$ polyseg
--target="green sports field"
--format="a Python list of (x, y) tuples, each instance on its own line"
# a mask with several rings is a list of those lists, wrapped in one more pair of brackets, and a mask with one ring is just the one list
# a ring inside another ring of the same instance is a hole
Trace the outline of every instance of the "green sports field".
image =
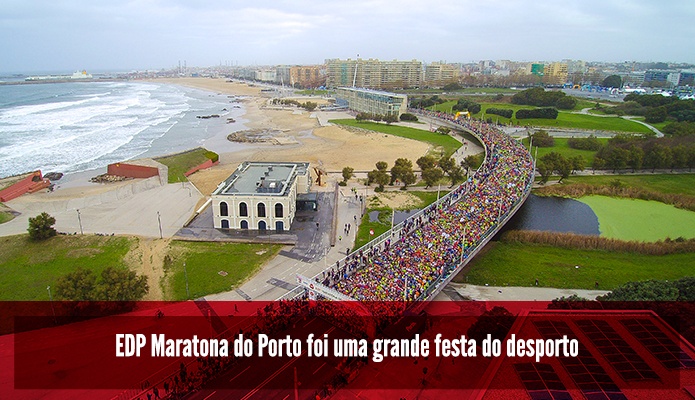
[(534, 286), (536, 278), (542, 287), (585, 289), (595, 289), (595, 282), (599, 282), (601, 290), (610, 290), (627, 282), (652, 279), (663, 280), (674, 280), (687, 276), (692, 276), (695, 257), (694, 253), (674, 254), (659, 256), (598, 250), (582, 250), (559, 248), (551, 246), (519, 243), (491, 242), (486, 248), (484, 253), (475, 258), (468, 267), (457, 277), (455, 281), (477, 285), (505, 286)]
[(625, 240), (650, 241), (662, 240), (668, 237), (673, 238), (695, 238), (695, 212), (679, 209), (673, 206), (654, 201), (649, 201), (634, 199), (615, 198), (603, 196), (586, 196), (578, 199), (578, 200), (590, 206), (598, 218), (601, 236)]

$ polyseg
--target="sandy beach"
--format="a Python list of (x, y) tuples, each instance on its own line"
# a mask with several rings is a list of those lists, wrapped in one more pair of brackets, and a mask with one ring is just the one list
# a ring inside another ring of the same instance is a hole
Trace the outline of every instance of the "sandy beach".
[[(297, 144), (274, 145), (270, 144), (259, 144), (249, 145), (249, 149), (232, 152), (224, 152), (224, 148), (217, 148), (216, 142), (223, 138), (213, 138), (205, 143), (206, 148), (220, 153), (220, 165), (193, 175), (189, 178), (203, 194), (207, 195), (243, 161), (287, 161), (310, 162), (312, 166), (319, 166), (329, 172), (339, 172), (347, 165), (358, 171), (373, 170), (377, 161), (386, 161), (391, 166), (397, 158), (404, 157), (414, 161), (428, 151), (429, 146), (425, 143), (403, 138), (376, 133), (354, 133), (337, 126), (320, 126), (316, 113), (289, 109), (281, 110), (267, 107), (269, 97), (262, 97), (260, 87), (237, 82), (228, 82), (224, 79), (194, 78), (181, 78), (177, 79), (157, 80), (155, 82), (181, 85), (229, 95), (249, 96), (243, 100), (246, 114), (239, 120), (247, 129), (276, 131), (286, 140)], [(324, 119), (335, 119), (348, 117), (344, 112), (325, 112)]]

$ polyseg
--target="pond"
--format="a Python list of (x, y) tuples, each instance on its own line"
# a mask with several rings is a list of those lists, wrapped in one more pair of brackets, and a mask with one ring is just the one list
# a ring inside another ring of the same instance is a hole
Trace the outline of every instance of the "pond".
[(588, 205), (573, 199), (553, 197), (541, 197), (531, 194), (524, 204), (515, 215), (505, 226), (502, 230), (529, 230), (548, 231), (589, 235), (600, 235), (598, 217)]
[[(420, 211), (420, 209), (414, 209), (410, 210), (396, 210), (394, 217), (394, 224), (398, 224), (413, 215)], [(369, 218), (369, 222), (379, 222), (379, 217), (380, 211), (376, 210), (368, 213)], [(390, 222), (391, 216), (389, 212), (387, 216)], [(386, 214), (386, 211), (381, 211), (382, 212)]]

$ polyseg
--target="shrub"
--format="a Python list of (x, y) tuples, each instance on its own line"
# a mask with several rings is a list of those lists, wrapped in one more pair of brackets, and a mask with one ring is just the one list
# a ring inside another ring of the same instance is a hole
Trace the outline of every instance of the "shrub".
[(402, 121), (412, 121), (416, 122), (418, 121), (418, 117), (412, 114), (408, 113), (403, 113), (405, 114), (401, 114), (400, 119)]
[(486, 111), (487, 114), (492, 114), (501, 116), (507, 118), (512, 118), (514, 111), (510, 109), (489, 108)]
[(56, 235), (57, 233), (53, 226), (56, 222), (55, 218), (51, 216), (45, 212), (43, 212), (37, 216), (33, 218), (29, 218), (29, 224), (28, 231), (30, 239), (35, 240), (43, 240), (51, 237)]
[(602, 145), (595, 136), (591, 135), (586, 138), (572, 138), (568, 139), (568, 146), (571, 148), (582, 150), (598, 151), (602, 146)]
[(530, 119), (534, 118), (549, 119), (556, 119), (558, 115), (557, 109), (550, 107), (545, 108), (529, 109), (521, 109), (516, 112), (516, 119)]
[(538, 130), (532, 135), (533, 141), (533, 145), (540, 147), (554, 147), (554, 138), (548, 134), (548, 132), (544, 130)]

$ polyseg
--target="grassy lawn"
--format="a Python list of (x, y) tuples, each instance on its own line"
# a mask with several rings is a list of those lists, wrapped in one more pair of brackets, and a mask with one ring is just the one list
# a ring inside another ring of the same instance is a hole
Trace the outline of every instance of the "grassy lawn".
[(0, 224), (7, 222), (13, 219), (14, 217), (14, 215), (8, 212), (0, 211)]
[(375, 131), (420, 141), (430, 144), (440, 151), (443, 151), (445, 155), (450, 156), (463, 144), (450, 136), (431, 132), (427, 130), (423, 130), (395, 125), (388, 125), (384, 123), (364, 122), (359, 122), (353, 119), (338, 119), (328, 121), (340, 125), (356, 127)]
[[(616, 198), (604, 196), (585, 196), (576, 200), (590, 206), (598, 218), (601, 236), (625, 240), (633, 240), (650, 242), (664, 239), (668, 237), (673, 238), (683, 237), (688, 238), (695, 238), (695, 212), (679, 209), (673, 206), (654, 201), (648, 201), (637, 199)], [(695, 256), (692, 261), (695, 263)]]
[(165, 264), (166, 273), (163, 291), (165, 300), (187, 300), (186, 283), (183, 265), (185, 261), (191, 299), (199, 298), (206, 295), (231, 290), (256, 273), (263, 264), (277, 254), (283, 246), (279, 245), (232, 243), (171, 241), (169, 250), (170, 262)]
[[(481, 103), (481, 112), (472, 115), (475, 118), (491, 118), (495, 122), (524, 126), (528, 126), (554, 128), (572, 128), (594, 130), (600, 130), (635, 133), (652, 133), (648, 128), (638, 123), (617, 117), (601, 117), (592, 115), (576, 114), (566, 111), (560, 111), (556, 120), (548, 119), (528, 119), (518, 120), (514, 117), (510, 119), (496, 115), (485, 113), (488, 108), (512, 109), (516, 112), (520, 109), (533, 109), (533, 106), (518, 105), (506, 103)], [(430, 109), (443, 112), (450, 112), (456, 101), (449, 101), (436, 105)], [(577, 107), (579, 109), (591, 106), (580, 102)], [(581, 105), (586, 105), (586, 107), (578, 107)]]
[[(695, 174), (650, 174), (648, 175), (623, 175), (619, 176), (611, 175), (596, 175), (574, 176), (566, 178), (563, 182), (568, 184), (577, 183), (583, 183), (600, 186), (601, 185), (610, 185), (611, 181), (619, 180), (624, 186), (640, 188), (657, 192), (695, 196)], [(539, 157), (541, 150), (539, 148)]]
[(456, 281), (479, 285), (533, 286), (536, 278), (543, 287), (583, 289), (594, 289), (595, 282), (599, 282), (601, 290), (610, 290), (626, 282), (652, 279), (671, 280), (693, 275), (693, 265), (695, 261), (695, 254), (691, 253), (656, 256), (596, 250), (574, 250), (542, 245), (496, 242), (492, 242), (485, 254), (477, 257), (465, 271), (456, 278)]
[(58, 236), (39, 242), (30, 241), (27, 235), (0, 237), (0, 300), (39, 300), (44, 301), (48, 300), (47, 286), (54, 286), (59, 277), (76, 270), (78, 266), (91, 270), (98, 276), (108, 266), (127, 268), (124, 258), (136, 239), (121, 237), (107, 237), (90, 235)]
[[(368, 208), (360, 223), (356, 237), (354, 249), (358, 249), (367, 243), (372, 239), (377, 237), (387, 231), (391, 226), (391, 221), (392, 209), (387, 207), (375, 208)], [(370, 222), (370, 212), (379, 212), (378, 221)], [(370, 230), (375, 231), (373, 236), (369, 234)]]
[[(554, 152), (558, 153), (568, 158), (580, 155), (587, 161), (586, 165), (588, 169), (592, 164), (595, 156), (597, 152), (589, 150), (580, 150), (569, 147), (568, 142), (569, 138), (555, 138), (555, 143), (553, 147), (538, 147), (538, 151), (537, 154), (539, 158), (549, 153)], [(609, 139), (606, 138), (599, 138), (598, 140), (605, 145)], [(529, 141), (526, 137), (523, 141), (524, 145), (528, 148)], [(532, 156), (536, 157), (536, 151), (534, 147)]]
[(198, 148), (193, 150), (178, 154), (155, 159), (168, 167), (168, 182), (173, 183), (187, 181), (187, 177), (183, 174), (194, 167), (203, 163), (209, 159), (207, 155), (213, 153), (203, 148)]

